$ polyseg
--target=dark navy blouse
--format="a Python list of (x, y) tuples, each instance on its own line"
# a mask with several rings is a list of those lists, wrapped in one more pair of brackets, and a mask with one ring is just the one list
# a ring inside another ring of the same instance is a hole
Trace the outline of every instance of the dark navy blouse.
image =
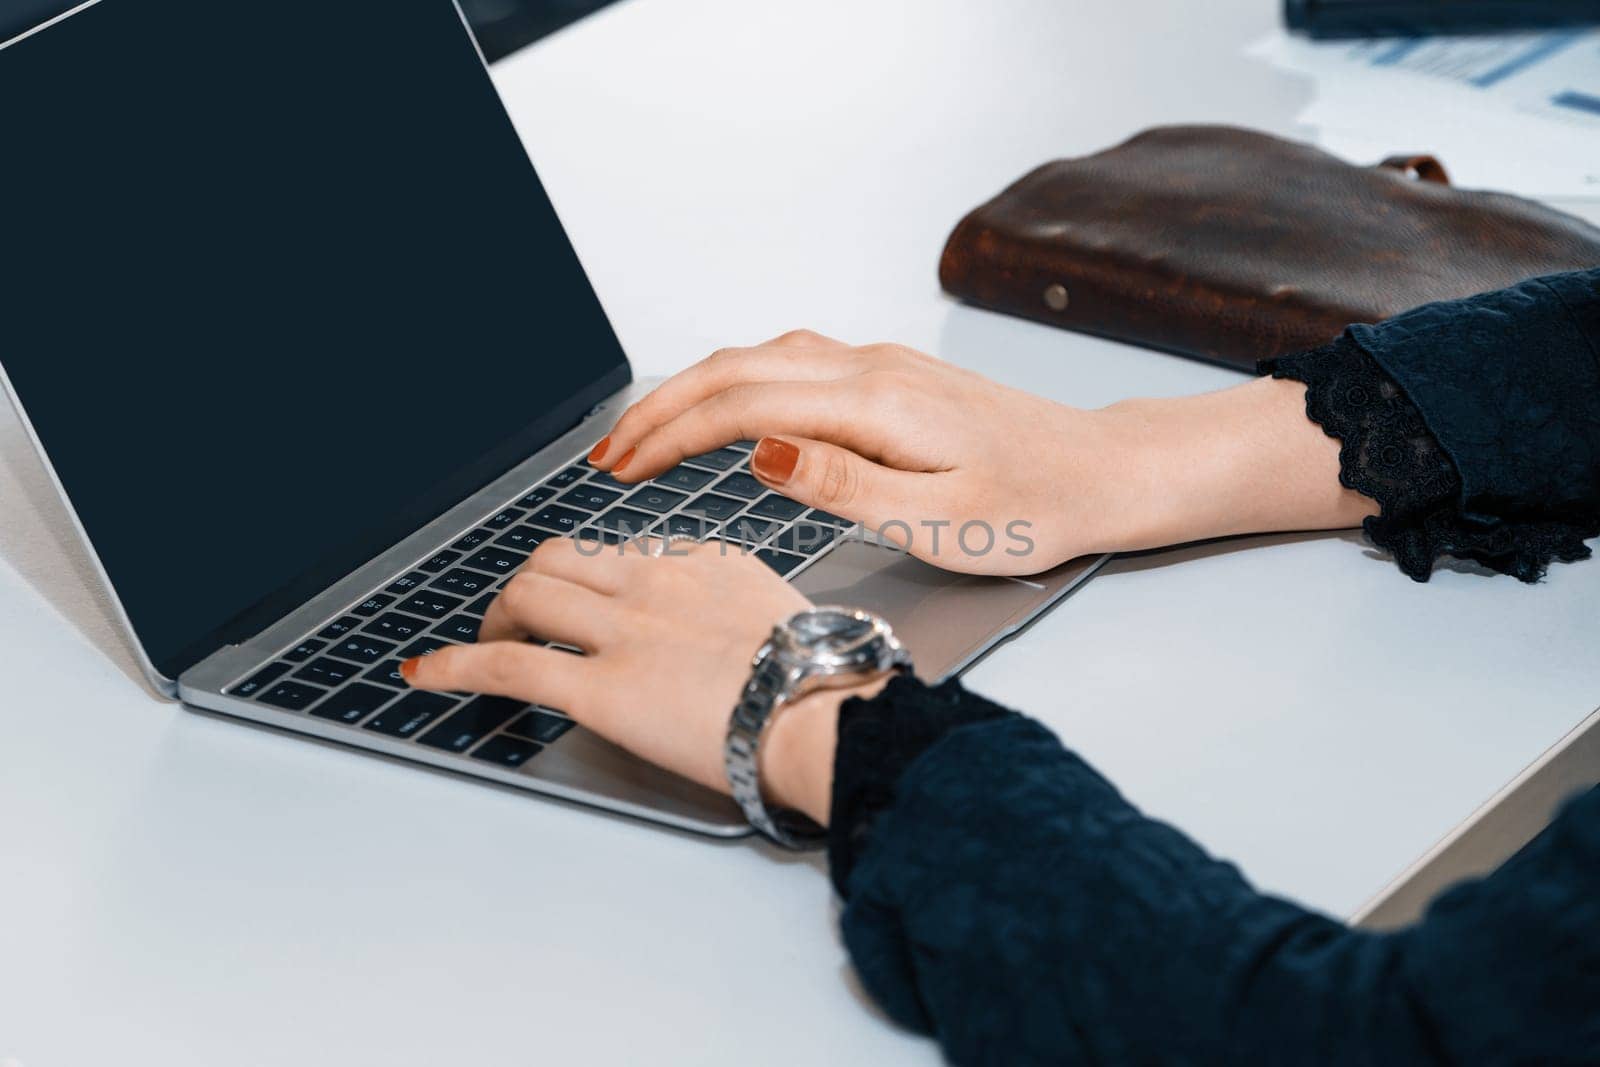
[[(961, 1064), (1107, 1063), (1250, 1064), (1600, 1064), (1600, 788), (1574, 798), (1552, 825), (1498, 871), (1445, 892), (1414, 926), (1391, 933), (1365, 932), (1254, 890), (1233, 866), (1211, 857), (1178, 830), (1144, 816), (1042, 726), (949, 684), (935, 688), (897, 678), (874, 700), (850, 700), (842, 710), (829, 853), (846, 943), (866, 989), (900, 1023), (935, 1036), (950, 1059)], [(1600, 535), (1600, 270), (1534, 280), (1503, 292), (1418, 309), (1380, 325), (1353, 327), (1333, 345), (1267, 364), (1263, 371), (1307, 383), (1309, 416), (1342, 442), (1342, 480), (1382, 504), (1366, 532), (1418, 581), (1447, 553), (1532, 582), (1554, 561), (1586, 558), (1585, 539)], [(1595, 606), (1595, 652), (1600, 657), (1600, 603)]]

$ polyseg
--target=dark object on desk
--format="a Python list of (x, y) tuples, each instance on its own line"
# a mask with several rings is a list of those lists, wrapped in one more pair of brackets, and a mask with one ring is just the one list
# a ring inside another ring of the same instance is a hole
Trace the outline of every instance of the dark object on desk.
[(1104, 153), (1043, 165), (964, 218), (949, 238), (940, 263), (940, 282), (952, 294), (971, 303), (1088, 333), (1252, 370), (1258, 360), (1328, 343), (1350, 323), (1375, 323), (1422, 304), (1503, 288), (1534, 276), (1600, 265), (1600, 229), (1517, 196), (1455, 189), (1431, 156), (1399, 157), (1373, 168), (1350, 165), (1314, 147), (1228, 126), (1154, 128)]
[[(614, 0), (460, 0), (460, 5), (487, 60), (492, 63), (608, 4)], [(5, 42), (77, 6), (82, 0), (0, 0), (0, 42)], [(383, 27), (375, 25), (374, 31), (379, 33)]]
[(1600, 0), (1284, 0), (1284, 14), (1287, 27), (1315, 38), (1346, 38), (1499, 32), (1600, 24)]
[(613, 0), (460, 0), (460, 5), (488, 61), (492, 63), (592, 12), (608, 5)]

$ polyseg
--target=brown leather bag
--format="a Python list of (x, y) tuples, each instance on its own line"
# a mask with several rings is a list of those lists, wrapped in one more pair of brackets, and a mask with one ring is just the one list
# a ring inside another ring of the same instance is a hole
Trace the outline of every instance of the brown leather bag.
[(1429, 156), (1390, 159), (1376, 167), (1353, 166), (1313, 147), (1230, 126), (1184, 126), (1152, 129), (1107, 152), (1039, 167), (963, 219), (948, 240), (940, 265), (940, 282), (949, 293), (978, 305), (1105, 337), (1248, 368), (1258, 360), (1326, 343), (1352, 322), (1376, 322), (1420, 304), (1501, 288), (1535, 275), (1600, 266), (1600, 231), (1585, 222), (1515, 196), (1453, 188), (1440, 164)]

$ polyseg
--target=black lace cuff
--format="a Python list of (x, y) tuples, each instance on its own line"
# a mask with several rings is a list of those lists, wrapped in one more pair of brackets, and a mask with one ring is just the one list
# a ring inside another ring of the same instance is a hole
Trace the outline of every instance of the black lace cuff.
[(1260, 363), (1258, 372), (1305, 383), (1307, 416), (1341, 442), (1341, 483), (1380, 504), (1380, 515), (1365, 519), (1364, 530), (1374, 544), (1390, 552), (1401, 570), (1416, 581), (1427, 581), (1438, 557), (1446, 555), (1473, 561), (1526, 582), (1538, 581), (1552, 560), (1573, 561), (1589, 557), (1584, 538), (1596, 535), (1579, 524), (1556, 521), (1516, 521), (1468, 516), (1461, 509), (1462, 481), (1455, 465), (1430, 432), (1419, 409), (1348, 333), (1329, 345)]
[(1015, 716), (1015, 713), (967, 692), (955, 679), (930, 688), (912, 676), (898, 676), (872, 699), (851, 698), (841, 706), (834, 771), (828, 849), (832, 881), (841, 897), (848, 897), (849, 878), (858, 857), (865, 851), (878, 817), (894, 805), (899, 780), (916, 760), (951, 731), (967, 725)]

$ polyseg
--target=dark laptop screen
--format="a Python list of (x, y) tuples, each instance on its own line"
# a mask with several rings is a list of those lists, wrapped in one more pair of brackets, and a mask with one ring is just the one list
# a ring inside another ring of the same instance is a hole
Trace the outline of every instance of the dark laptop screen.
[(546, 444), (629, 378), (626, 361), (450, 0), (106, 0), (0, 52), (0, 359), (153, 662), (168, 677), (271, 621)]

